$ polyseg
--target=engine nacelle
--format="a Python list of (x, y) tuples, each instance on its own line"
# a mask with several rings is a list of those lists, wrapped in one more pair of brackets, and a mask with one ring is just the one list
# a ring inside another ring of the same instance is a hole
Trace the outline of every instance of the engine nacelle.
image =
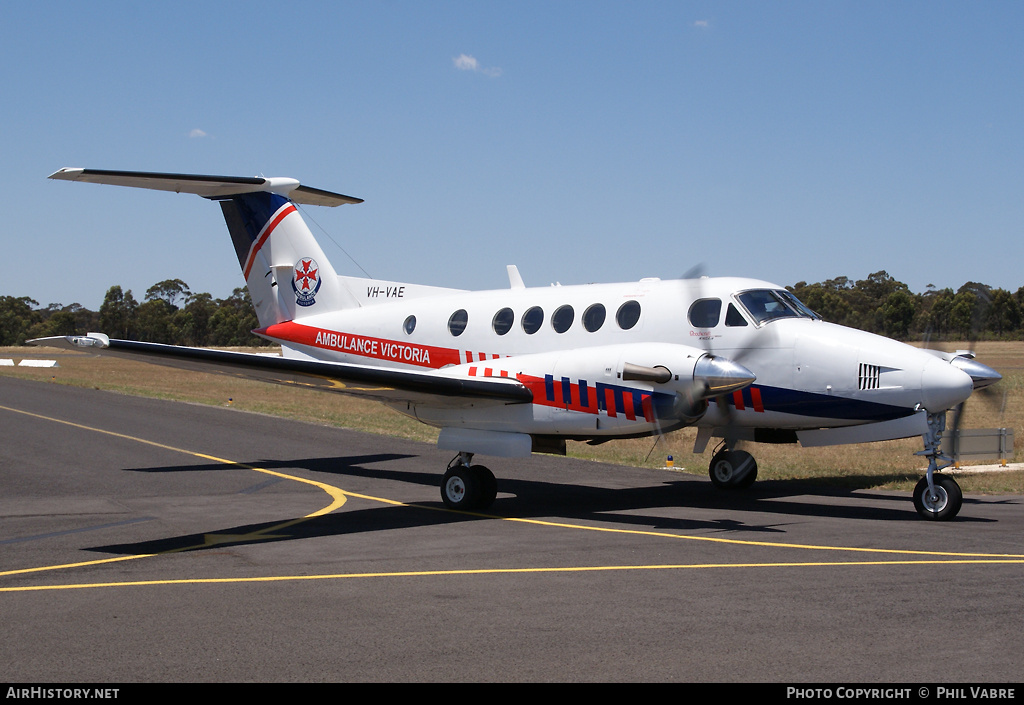
[[(524, 423), (525, 411), (507, 407), (505, 412), (495, 411), (494, 416), (518, 416), (517, 426), (524, 432), (555, 432), (570, 435), (586, 432), (599, 435), (639, 434), (670, 430), (694, 423), (706, 412), (708, 397), (730, 392), (751, 383), (755, 377), (743, 367), (723, 358), (717, 358), (698, 348), (676, 344), (649, 343), (605, 346), (509, 357), (454, 366), (440, 370), (439, 374), (460, 377), (513, 377), (532, 390), (534, 398), (530, 415), (535, 424)], [(443, 413), (444, 419), (419, 407), (417, 418), (442, 425), (453, 425), (455, 413)]]

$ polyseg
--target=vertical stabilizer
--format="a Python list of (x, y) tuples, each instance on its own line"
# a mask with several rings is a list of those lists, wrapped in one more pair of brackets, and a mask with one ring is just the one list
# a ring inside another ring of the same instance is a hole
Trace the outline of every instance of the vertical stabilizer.
[(221, 200), (221, 206), (243, 274), (261, 326), (299, 319), (321, 312), (357, 306), (356, 302), (343, 286), (332, 266), (291, 201), (277, 193), (248, 193)]

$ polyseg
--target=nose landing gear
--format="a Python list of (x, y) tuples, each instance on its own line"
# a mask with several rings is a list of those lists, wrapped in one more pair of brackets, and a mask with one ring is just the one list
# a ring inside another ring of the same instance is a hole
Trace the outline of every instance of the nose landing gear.
[(914, 505), (919, 514), (926, 519), (939, 521), (953, 519), (961, 509), (963, 496), (959, 484), (950, 476), (938, 472), (953, 464), (953, 460), (942, 452), (940, 445), (941, 437), (946, 425), (946, 413), (928, 414), (928, 432), (924, 437), (925, 449), (915, 454), (929, 458), (929, 463), (926, 476), (918, 482), (913, 493)]

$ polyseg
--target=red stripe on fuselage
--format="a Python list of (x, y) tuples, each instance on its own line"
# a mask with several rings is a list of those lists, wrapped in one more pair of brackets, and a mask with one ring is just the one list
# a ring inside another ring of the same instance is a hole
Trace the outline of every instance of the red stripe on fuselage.
[(756, 412), (763, 413), (764, 409), (759, 388), (751, 386), (750, 389), (752, 404)]
[(737, 390), (733, 392), (733, 398), (734, 404), (736, 409), (740, 411), (745, 410), (745, 408), (742, 390)]
[(447, 348), (421, 345), (330, 330), (304, 325), (290, 321), (272, 325), (256, 331), (260, 334), (281, 341), (375, 359), (385, 360), (435, 369), (451, 364), (461, 364), (459, 350)]

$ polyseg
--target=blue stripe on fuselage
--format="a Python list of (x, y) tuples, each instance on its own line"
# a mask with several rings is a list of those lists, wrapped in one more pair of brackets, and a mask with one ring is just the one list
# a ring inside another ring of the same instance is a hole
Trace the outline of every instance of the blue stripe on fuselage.
[[(876, 421), (890, 420), (907, 416), (914, 413), (913, 409), (894, 405), (790, 389), (756, 385), (759, 391), (764, 410), (814, 418), (825, 418), (849, 420)], [(733, 404), (732, 395), (725, 397), (728, 404)]]

